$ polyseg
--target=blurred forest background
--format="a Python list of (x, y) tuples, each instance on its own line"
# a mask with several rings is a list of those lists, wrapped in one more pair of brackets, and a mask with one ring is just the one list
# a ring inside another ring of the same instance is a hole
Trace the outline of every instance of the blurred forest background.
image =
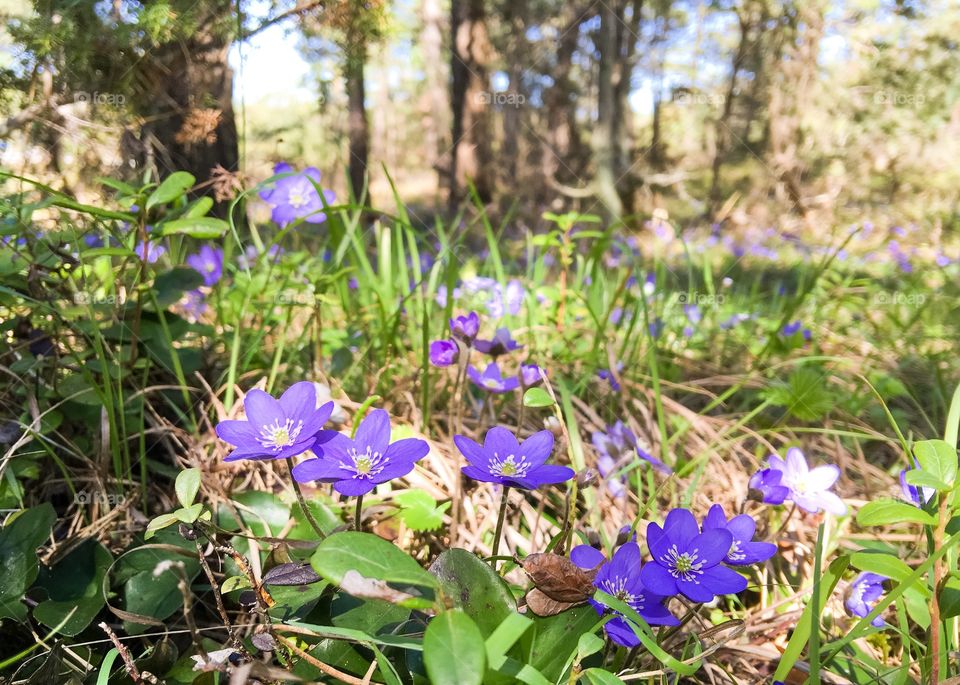
[(393, 205), (387, 170), (404, 201), (430, 212), (452, 211), (472, 193), (496, 214), (536, 225), (543, 211), (581, 210), (638, 220), (663, 215), (682, 223), (727, 221), (728, 225), (789, 226), (816, 230), (853, 221), (917, 222), (934, 234), (957, 227), (960, 172), (960, 4), (952, 0), (405, 0), (198, 0), (1, 0), (3, 49), (0, 53), (0, 166), (96, 202), (101, 175), (140, 180), (149, 171), (189, 170), (219, 199), (268, 176), (277, 160), (318, 167), (341, 199), (365, 193), (373, 206)]

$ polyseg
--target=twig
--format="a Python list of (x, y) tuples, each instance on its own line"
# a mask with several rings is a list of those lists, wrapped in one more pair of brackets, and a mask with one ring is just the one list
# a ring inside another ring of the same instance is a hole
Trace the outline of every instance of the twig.
[(275, 639), (282, 644), (288, 649), (319, 670), (328, 675), (338, 679), (349, 685), (384, 685), (375, 681), (371, 681), (365, 678), (361, 679), (339, 670), (334, 667), (322, 662), (298, 647), (291, 641), (279, 635), (274, 634)]
[(325, 534), (322, 530), (310, 511), (301, 490), (299, 483), (293, 476), (293, 465), (292, 458), (288, 457), (286, 460), (291, 479), (292, 486), (295, 492), (299, 504), (306, 518), (321, 540), (325, 538)]
[(234, 633), (230, 619), (225, 607), (216, 579), (206, 559), (202, 544), (199, 540), (195, 541), (201, 566), (211, 586), (218, 612), (224, 624), (227, 629), (234, 647), (239, 647), (240, 643), (238, 636)]
[(106, 634), (117, 650), (119, 655), (124, 663), (127, 673), (134, 682), (138, 684), (145, 682), (151, 683), (153, 685), (159, 685), (159, 680), (153, 675), (145, 671), (141, 673), (138, 669), (129, 651), (110, 627), (104, 622), (97, 624)]

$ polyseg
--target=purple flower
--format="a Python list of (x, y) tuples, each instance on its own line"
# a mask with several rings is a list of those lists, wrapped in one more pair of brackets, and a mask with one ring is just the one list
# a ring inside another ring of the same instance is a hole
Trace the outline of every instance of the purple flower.
[(522, 346), (512, 339), (511, 334), (508, 328), (500, 327), (491, 340), (476, 340), (474, 345), (477, 350), (493, 357), (499, 356), (508, 352), (520, 349)]
[(541, 368), (535, 364), (526, 364), (520, 366), (520, 377), (521, 385), (525, 388), (533, 387), (538, 385), (542, 382), (541, 373)]
[(450, 329), (454, 337), (464, 341), (468, 344), (472, 343), (475, 339), (479, 331), (479, 327), (480, 323), (478, 314), (474, 311), (464, 316), (460, 316), (450, 319)]
[(162, 255), (166, 253), (166, 248), (158, 243), (151, 242), (148, 240), (145, 247), (144, 241), (138, 242), (134, 251), (138, 258), (143, 259), (148, 263), (156, 263)]
[(459, 356), (459, 347), (455, 341), (448, 339), (431, 341), (429, 349), (429, 355), (430, 363), (435, 366), (442, 367), (450, 366), (456, 362)]
[(611, 425), (607, 425), (607, 432), (595, 431), (590, 438), (599, 455), (597, 463), (597, 468), (605, 478), (612, 472), (632, 464), (637, 457), (646, 462), (662, 473), (669, 474), (673, 472), (671, 468), (656, 458), (641, 446), (635, 434), (620, 420)]
[(574, 477), (574, 471), (568, 467), (544, 464), (552, 452), (554, 441), (552, 433), (546, 430), (540, 431), (527, 438), (521, 445), (512, 432), (496, 425), (487, 432), (482, 446), (463, 435), (454, 435), (454, 442), (470, 465), (462, 468), (462, 473), (475, 480), (524, 489), (536, 489), (543, 485), (564, 482)]
[(727, 529), (733, 536), (733, 542), (725, 557), (725, 563), (736, 566), (748, 565), (764, 561), (775, 555), (777, 548), (775, 544), (766, 542), (754, 542), (753, 539), (757, 524), (751, 516), (744, 514), (735, 516), (728, 521), (720, 504), (713, 504), (709, 510), (703, 522), (703, 531), (718, 529)]
[(641, 569), (640, 576), (645, 587), (658, 595), (671, 596), (679, 593), (695, 602), (711, 602), (715, 595), (735, 594), (747, 588), (747, 579), (721, 564), (731, 548), (734, 540), (733, 534), (725, 528), (713, 529), (702, 533), (693, 514), (686, 509), (676, 508), (668, 514), (662, 527), (652, 522), (647, 529), (647, 541), (654, 563), (648, 563)]
[(391, 429), (389, 417), (386, 411), (378, 409), (371, 412), (360, 422), (354, 440), (341, 433), (336, 433), (323, 445), (321, 458), (305, 460), (293, 468), (293, 477), (299, 482), (318, 481), (332, 483), (335, 490), (343, 495), (360, 496), (372, 491), (377, 485), (406, 475), (412, 471), (415, 463), (430, 451), (427, 441), (415, 438), (405, 438), (390, 444)]
[[(627, 542), (618, 548), (609, 562), (603, 554), (594, 548), (586, 545), (577, 546), (571, 551), (570, 560), (582, 569), (590, 571), (602, 564), (593, 582), (596, 588), (624, 602), (638, 613), (650, 625), (679, 625), (678, 619), (670, 613), (663, 603), (666, 597), (653, 594), (645, 588), (640, 577), (641, 565), (640, 547), (634, 542)], [(617, 644), (626, 647), (633, 647), (641, 643), (623, 615), (618, 614), (604, 625), (605, 632)], [(597, 601), (590, 598), (591, 605), (602, 615), (609, 610)]]
[[(864, 618), (872, 611), (877, 601), (884, 593), (883, 582), (889, 579), (881, 575), (870, 572), (862, 572), (854, 580), (849, 588), (844, 601), (845, 609), (849, 615)], [(878, 628), (884, 627), (887, 623), (878, 615), (871, 621), (871, 625)]]
[(465, 316), (456, 316), (450, 320), (450, 330), (454, 338), (458, 338), (468, 344), (468, 345), (474, 341), (480, 331), (480, 315), (475, 312), (471, 312)]
[(504, 378), (496, 362), (490, 362), (481, 374), (472, 364), (467, 369), (467, 373), (472, 382), (478, 386), (488, 391), (495, 393), (504, 393), (509, 392), (518, 388), (520, 383), (519, 378), (513, 377)]
[[(283, 161), (274, 166), (274, 175), (289, 174), (275, 182), (274, 186), (260, 191), (260, 197), (273, 207), (271, 219), (280, 226), (285, 226), (299, 219), (316, 224), (322, 223), (327, 219), (323, 209), (324, 203), (313, 182), (319, 183), (321, 176), (319, 170), (314, 167), (309, 167), (298, 173), (294, 173), (293, 167)], [(325, 189), (322, 194), (327, 205), (334, 203), (335, 195), (332, 190)]]
[(207, 305), (203, 293), (199, 290), (192, 290), (184, 293), (183, 310), (195, 319), (198, 319), (207, 309)]
[(800, 508), (810, 513), (818, 513), (821, 509), (837, 515), (846, 514), (846, 506), (840, 498), (829, 490), (840, 476), (840, 469), (835, 465), (823, 465), (810, 469), (802, 452), (797, 448), (790, 448), (787, 452), (785, 460), (776, 455), (771, 455), (767, 461), (770, 468), (781, 472), (780, 484), (788, 488), (790, 492), (787, 498), (792, 501)]
[(802, 330), (802, 336), (805, 341), (810, 341), (812, 338), (812, 334), (809, 328), (804, 328), (801, 320), (797, 320), (787, 324), (781, 329), (781, 335), (786, 338), (789, 338)]
[(900, 472), (899, 478), (901, 489), (905, 499), (919, 507), (930, 501), (936, 493), (935, 488), (923, 487), (919, 488), (910, 484), (906, 480), (906, 473), (914, 468), (919, 469), (919, 463), (914, 458), (914, 467), (902, 470)]
[(327, 402), (318, 409), (316, 405), (316, 391), (313, 382), (301, 381), (288, 388), (278, 400), (262, 390), (252, 388), (243, 400), (247, 420), (228, 420), (220, 422), (216, 427), (217, 436), (237, 447), (225, 460), (230, 461), (241, 459), (278, 459), (296, 456), (313, 448), (316, 443), (323, 442), (328, 436), (321, 429), (332, 413), (334, 406), (332, 402)]
[(197, 254), (188, 256), (186, 260), (187, 264), (202, 275), (206, 286), (212, 286), (216, 284), (222, 276), (223, 264), (223, 250), (217, 248), (213, 248), (208, 245), (203, 245)]
[(749, 481), (749, 488), (752, 492), (750, 498), (769, 504), (782, 504), (790, 494), (790, 489), (781, 483), (783, 472), (770, 468), (756, 472)]

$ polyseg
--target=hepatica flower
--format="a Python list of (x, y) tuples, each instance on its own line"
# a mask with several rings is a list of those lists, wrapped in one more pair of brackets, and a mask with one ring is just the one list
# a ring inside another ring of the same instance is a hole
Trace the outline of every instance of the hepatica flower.
[[(273, 174), (290, 174), (276, 181), (274, 185), (260, 192), (260, 197), (273, 207), (271, 219), (280, 226), (285, 226), (299, 219), (316, 224), (323, 223), (326, 219), (321, 198), (314, 183), (319, 183), (321, 176), (319, 170), (311, 166), (296, 174), (289, 163), (282, 162), (275, 165)], [(324, 189), (323, 193), (326, 204), (332, 204), (336, 198), (332, 190)]]
[(611, 425), (607, 425), (607, 432), (597, 431), (593, 432), (591, 440), (599, 455), (598, 468), (604, 476), (604, 470), (609, 472), (615, 467), (628, 466), (636, 457), (648, 463), (654, 468), (664, 474), (672, 474), (672, 469), (641, 447), (640, 443), (633, 431), (620, 420)]
[(773, 543), (753, 541), (756, 528), (756, 523), (751, 516), (744, 514), (735, 516), (728, 521), (720, 504), (713, 504), (703, 522), (703, 531), (725, 529), (733, 535), (733, 542), (724, 559), (726, 563), (734, 566), (749, 565), (767, 560), (775, 554), (777, 548)]
[(313, 383), (304, 381), (296, 383), (286, 390), (278, 400), (262, 390), (252, 388), (243, 400), (247, 420), (229, 420), (221, 422), (216, 426), (216, 432), (221, 439), (236, 446), (235, 450), (224, 460), (231, 461), (242, 459), (278, 459), (296, 456), (311, 449), (328, 437), (322, 427), (332, 414), (334, 406), (332, 401), (316, 408), (316, 391)]
[[(617, 549), (611, 560), (607, 561), (601, 552), (587, 545), (580, 545), (571, 551), (570, 560), (584, 570), (592, 570), (603, 563), (593, 582), (596, 588), (624, 602), (637, 612), (650, 625), (678, 625), (679, 621), (663, 604), (666, 597), (653, 594), (644, 585), (640, 577), (641, 565), (640, 547), (634, 542), (627, 542)], [(624, 617), (618, 614), (604, 625), (605, 632), (617, 644), (626, 647), (635, 647), (640, 641)], [(610, 610), (592, 598), (588, 601), (601, 615)]]
[(298, 482), (319, 481), (333, 484), (333, 488), (339, 493), (350, 496), (360, 496), (372, 491), (377, 485), (406, 475), (412, 471), (415, 463), (429, 452), (429, 446), (426, 441), (416, 438), (405, 438), (390, 444), (391, 429), (389, 417), (386, 411), (378, 409), (369, 413), (358, 426), (353, 440), (342, 433), (336, 433), (323, 444), (321, 457), (304, 461), (294, 467), (293, 476)]
[(846, 506), (838, 496), (829, 490), (840, 476), (840, 469), (835, 465), (823, 465), (810, 469), (801, 450), (795, 447), (788, 449), (785, 460), (776, 455), (771, 455), (768, 460), (768, 467), (781, 473), (779, 484), (787, 488), (790, 493), (785, 498), (795, 503), (799, 508), (810, 513), (817, 513), (822, 510), (838, 515), (846, 514)]
[(472, 382), (478, 386), (488, 391), (495, 393), (504, 393), (512, 391), (519, 387), (520, 379), (516, 377), (510, 377), (504, 378), (496, 362), (490, 362), (486, 367), (482, 373), (472, 365), (467, 368), (467, 373)]
[[(864, 618), (872, 611), (877, 601), (884, 593), (883, 583), (888, 579), (881, 575), (870, 572), (862, 572), (855, 579), (848, 590), (844, 603), (845, 608), (849, 615)], [(870, 622), (873, 627), (883, 628), (886, 624), (882, 617), (878, 616)]]
[(769, 504), (782, 504), (790, 494), (790, 489), (781, 484), (783, 472), (770, 468), (754, 473), (749, 482), (749, 487), (753, 499)]
[(200, 248), (198, 253), (187, 257), (186, 262), (189, 266), (198, 272), (202, 275), (206, 286), (212, 286), (216, 284), (222, 276), (223, 264), (223, 250), (205, 245)]
[(812, 338), (812, 334), (809, 328), (804, 328), (801, 320), (797, 320), (785, 325), (781, 330), (781, 335), (785, 338), (792, 338), (797, 332), (801, 332), (804, 340), (809, 342)]
[(434, 366), (443, 367), (449, 366), (455, 363), (459, 356), (459, 347), (455, 341), (448, 339), (432, 341), (429, 348), (429, 357), (430, 361)]
[(662, 527), (652, 522), (647, 529), (647, 543), (654, 561), (642, 567), (640, 575), (645, 587), (659, 595), (670, 596), (680, 593), (695, 602), (710, 602), (716, 595), (735, 594), (746, 588), (747, 582), (745, 578), (734, 571), (721, 565), (733, 545), (734, 535), (725, 528), (709, 529), (702, 533), (692, 512), (678, 507), (668, 514)]
[(554, 439), (550, 430), (539, 431), (520, 444), (512, 432), (496, 425), (487, 432), (482, 446), (466, 436), (454, 435), (454, 442), (469, 464), (461, 469), (463, 473), (474, 480), (530, 490), (549, 484), (564, 482), (574, 477), (574, 471), (567, 467), (545, 463), (552, 453)]
[(155, 263), (167, 252), (166, 247), (158, 243), (154, 242), (148, 240), (145, 246), (144, 241), (139, 241), (135, 246), (134, 251), (138, 258), (143, 259), (148, 263)]
[(528, 388), (536, 386), (542, 382), (541, 373), (541, 368), (535, 364), (525, 364), (520, 367), (520, 380), (523, 387)]
[(471, 344), (477, 336), (479, 331), (479, 316), (475, 311), (468, 314), (450, 319), (450, 330), (454, 337), (463, 341), (468, 344)]
[(522, 348), (512, 337), (508, 328), (500, 327), (491, 340), (477, 340), (474, 344), (475, 348), (479, 351), (494, 357)]

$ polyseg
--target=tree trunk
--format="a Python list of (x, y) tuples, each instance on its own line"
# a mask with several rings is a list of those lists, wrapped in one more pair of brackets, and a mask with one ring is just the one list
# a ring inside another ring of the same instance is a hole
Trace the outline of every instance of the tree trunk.
[[(152, 53), (154, 59), (146, 60), (138, 74), (140, 96), (138, 107), (146, 122), (141, 129), (140, 140), (144, 156), (152, 161), (163, 175), (179, 170), (187, 171), (194, 175), (206, 194), (211, 194), (211, 170), (218, 165), (232, 172), (238, 171), (239, 161), (238, 135), (232, 106), (233, 88), (233, 73), (228, 63), (228, 55), (232, 40), (225, 32), (214, 28), (216, 17), (193, 35), (186, 45), (180, 43), (163, 45)], [(218, 206), (215, 211), (223, 216), (226, 206)], [(222, 8), (229, 13), (229, 3)]]
[(355, 53), (347, 57), (345, 68), (346, 74), (346, 87), (348, 98), (349, 175), (351, 188), (354, 198), (358, 201), (364, 192), (369, 152), (369, 131), (365, 105), (365, 93), (364, 70), (366, 55), (365, 47), (356, 47)]
[(446, 147), (443, 142), (446, 137), (442, 132), (450, 130), (448, 89), (448, 81), (443, 62), (443, 15), (440, 0), (422, 0), (421, 7), (422, 28), (420, 34), (420, 48), (423, 56), (425, 76), (425, 88), (421, 102), (421, 114), (423, 121), (425, 166), (436, 170), (439, 174), (437, 190), (448, 181), (449, 172), (441, 168), (443, 153)]
[(483, 0), (451, 0), (451, 31), (453, 37), (451, 71), (452, 132), (453, 136), (450, 167), (449, 198), (451, 210), (459, 204), (467, 179), (471, 180), (481, 201), (486, 203), (492, 198), (494, 183), (491, 141), (492, 135), (487, 70), (492, 50), (487, 32)]
[(617, 18), (609, 4), (603, 4), (600, 12), (601, 20), (598, 40), (599, 56), (598, 91), (598, 110), (597, 121), (592, 136), (592, 143), (595, 171), (594, 185), (596, 194), (609, 219), (616, 219), (622, 216), (623, 208), (618, 189), (617, 156), (615, 144), (616, 120), (616, 97), (614, 85), (614, 70), (617, 60), (616, 26)]

